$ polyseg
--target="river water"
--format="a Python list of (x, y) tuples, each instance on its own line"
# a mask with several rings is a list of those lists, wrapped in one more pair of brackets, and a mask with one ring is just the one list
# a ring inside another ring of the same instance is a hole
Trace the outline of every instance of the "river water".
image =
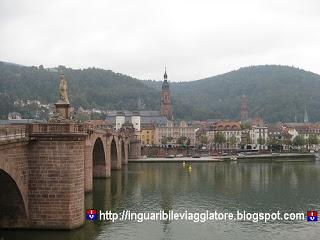
[[(285, 162), (229, 163), (225, 162), (199, 163), (190, 163), (191, 169), (188, 162), (184, 167), (182, 163), (131, 163), (121, 171), (112, 171), (111, 179), (94, 179), (93, 192), (86, 195), (86, 208), (119, 213), (126, 209), (132, 212), (154, 212), (162, 210), (166, 212), (172, 211), (182, 213), (186, 211), (195, 212), (216, 211), (220, 213), (233, 213), (246, 211), (252, 213), (278, 212), (285, 213), (305, 213), (309, 210), (320, 210), (320, 161), (314, 162)], [(57, 239), (61, 240), (108, 239), (204, 239), (236, 239), (240, 240), (257, 239), (319, 239), (320, 233), (320, 222), (308, 222), (304, 220), (285, 221), (276, 220), (267, 222), (259, 221), (214, 220), (196, 223), (192, 221), (182, 220), (161, 220), (156, 221), (145, 221), (140, 223), (136, 221), (97, 221), (93, 222), (87, 221), (84, 227), (73, 231), (37, 231), (33, 230), (23, 231), (8, 231), (0, 230), (0, 240), (16, 239), (37, 240), (50, 240)]]

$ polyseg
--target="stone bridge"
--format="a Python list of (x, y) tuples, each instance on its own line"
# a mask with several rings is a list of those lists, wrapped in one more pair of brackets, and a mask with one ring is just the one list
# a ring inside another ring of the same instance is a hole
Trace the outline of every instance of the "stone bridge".
[(79, 227), (85, 223), (84, 194), (92, 190), (92, 183), (94, 177), (105, 178), (110, 177), (113, 170), (121, 170), (122, 165), (127, 164), (129, 158), (139, 158), (141, 149), (140, 143), (134, 136), (134, 130), (130, 128), (124, 128), (118, 131), (91, 124), (56, 123), (52, 124), (32, 124), (24, 126), (8, 127), (4, 129), (0, 128), (0, 228), (72, 229)]

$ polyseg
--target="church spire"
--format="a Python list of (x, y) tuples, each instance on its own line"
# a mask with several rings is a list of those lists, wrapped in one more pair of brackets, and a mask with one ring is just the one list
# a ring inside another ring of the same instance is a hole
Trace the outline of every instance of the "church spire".
[(172, 112), (173, 112), (172, 107), (171, 97), (169, 84), (167, 80), (168, 76), (165, 67), (164, 80), (162, 84), (161, 98), (160, 111), (161, 116), (165, 116), (168, 120), (172, 120), (173, 119)]
[(162, 86), (162, 90), (169, 90), (169, 84), (167, 80), (168, 76), (166, 70), (166, 66), (165, 68), (164, 77), (163, 75), (164, 79)]
[(167, 81), (167, 79), (168, 75), (167, 77), (166, 67), (165, 67), (164, 80), (165, 81)]

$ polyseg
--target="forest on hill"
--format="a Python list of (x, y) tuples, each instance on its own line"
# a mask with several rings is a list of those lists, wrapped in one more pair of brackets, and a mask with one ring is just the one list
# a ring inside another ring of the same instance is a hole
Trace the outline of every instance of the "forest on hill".
[[(249, 115), (253, 117), (259, 116), (270, 122), (284, 121), (293, 122), (296, 115), (299, 121), (303, 120), (304, 109), (306, 105), (310, 121), (320, 121), (320, 76), (300, 69), (286, 66), (270, 65), (246, 67), (210, 78), (188, 82), (170, 83), (172, 94), (175, 119), (195, 120), (214, 119), (239, 119), (239, 115), (242, 95), (246, 95), (248, 99)], [(62, 66), (50, 69), (39, 66), (28, 67), (15, 64), (0, 62), (0, 118), (5, 119), (8, 113), (16, 110), (12, 103), (16, 100), (38, 100), (44, 103), (53, 103), (57, 101), (58, 97), (59, 71), (64, 73), (69, 85), (69, 97), (73, 106), (87, 108), (98, 108), (106, 110), (116, 110), (120, 109), (137, 110), (139, 101), (145, 110), (159, 110), (161, 81), (143, 81), (121, 74), (112, 71), (95, 68), (81, 69), (73, 69)]]
[(159, 99), (153, 96), (158, 95), (158, 91), (146, 85), (141, 81), (122, 74), (111, 72), (113, 71), (94, 68), (90, 68), (81, 70), (68, 68), (61, 66), (51, 69), (46, 69), (42, 66), (36, 67), (28, 67), (0, 62), (0, 118), (6, 118), (8, 112), (16, 110), (12, 103), (16, 100), (39, 100), (42, 104), (55, 103), (58, 99), (59, 73), (64, 73), (68, 83), (69, 98), (72, 105), (76, 107), (108, 109), (126, 109), (133, 110), (137, 108), (139, 98), (144, 100), (145, 108), (152, 109), (159, 104)]

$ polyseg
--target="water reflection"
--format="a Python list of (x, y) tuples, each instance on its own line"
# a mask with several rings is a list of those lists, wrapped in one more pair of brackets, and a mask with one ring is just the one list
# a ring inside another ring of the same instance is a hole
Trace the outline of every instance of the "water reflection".
[[(107, 211), (120, 212), (125, 209), (137, 212), (146, 212), (163, 210), (167, 212), (171, 210), (180, 211), (188, 210), (193, 212), (209, 210), (213, 211), (234, 212), (239, 209), (254, 212), (305, 212), (311, 209), (320, 209), (320, 162), (283, 162), (276, 163), (192, 163), (192, 171), (188, 170), (190, 162), (184, 166), (180, 163), (132, 163), (121, 171), (112, 171), (111, 179), (95, 179), (92, 193), (86, 195), (86, 208), (93, 208)], [(7, 239), (71, 239), (184, 239), (236, 239), (304, 239), (315, 236), (320, 233), (320, 225), (310, 224), (304, 221), (260, 223), (222, 221), (218, 222), (194, 223), (183, 221), (164, 221), (139, 223), (132, 221), (110, 223), (110, 221), (96, 221), (95, 223), (87, 222), (84, 227), (74, 231), (0, 231), (0, 237)]]

